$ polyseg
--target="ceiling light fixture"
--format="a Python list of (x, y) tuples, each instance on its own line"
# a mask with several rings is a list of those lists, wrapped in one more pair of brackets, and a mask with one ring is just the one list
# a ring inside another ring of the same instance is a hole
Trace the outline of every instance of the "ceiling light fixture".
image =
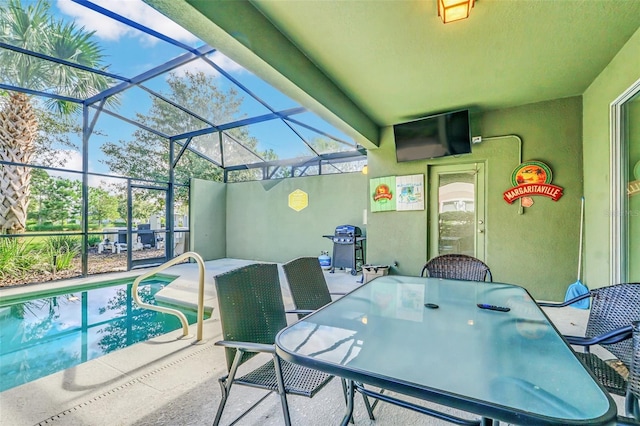
[(454, 22), (455, 21), (468, 18), (470, 11), (474, 6), (475, 0), (437, 0), (438, 8), (438, 14), (444, 23)]

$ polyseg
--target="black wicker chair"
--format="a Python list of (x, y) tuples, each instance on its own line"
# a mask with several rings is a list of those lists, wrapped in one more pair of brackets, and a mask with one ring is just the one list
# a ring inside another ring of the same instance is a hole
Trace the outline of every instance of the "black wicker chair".
[[(296, 313), (301, 318), (333, 301), (332, 296), (340, 296), (346, 293), (330, 293), (325, 277), (317, 257), (300, 257), (283, 264), (283, 269), (288, 282), (294, 304), (296, 309), (287, 311), (287, 313)], [(363, 394), (365, 407), (371, 420), (375, 419), (373, 411), (379, 400), (377, 400), (371, 404), (367, 396)]]
[(283, 269), (288, 282), (292, 297), (295, 307), (295, 311), (286, 311), (289, 313), (298, 313), (298, 317), (301, 318), (331, 302), (333, 296), (345, 295), (342, 293), (330, 293), (321, 267), (318, 258), (314, 257), (300, 257), (283, 264)]
[(478, 281), (487, 281), (492, 282), (492, 277), (490, 269), (484, 262), (472, 256), (461, 254), (445, 254), (434, 257), (425, 264), (420, 275), (425, 276), (437, 278), (454, 279)]
[[(275, 353), (275, 335), (287, 325), (279, 279), (277, 265), (273, 264), (253, 264), (216, 276), (215, 281), (223, 336), (224, 340), (215, 343), (225, 347), (228, 374), (218, 379), (223, 393), (213, 425), (219, 424), (232, 384), (244, 385), (278, 392), (281, 399), (285, 425), (291, 425), (286, 394), (292, 394), (312, 397), (331, 380), (333, 376), (281, 360)], [(235, 377), (239, 366), (260, 352), (273, 354), (271, 360), (241, 377)]]
[(640, 283), (625, 283), (594, 289), (585, 294), (562, 303), (537, 303), (543, 307), (559, 307), (568, 306), (580, 300), (591, 297), (591, 308), (584, 337), (574, 336), (563, 336), (572, 345), (581, 346), (585, 349), (583, 353), (577, 352), (578, 356), (591, 371), (599, 382), (611, 393), (623, 396), (627, 393), (627, 380), (606, 362), (596, 355), (590, 352), (590, 346), (599, 345), (611, 352), (627, 368), (631, 367), (633, 356), (632, 323), (640, 319)]
[(633, 336), (632, 340), (633, 344), (633, 356), (629, 372), (627, 393), (626, 398), (626, 415), (633, 417), (636, 421), (640, 421), (640, 321), (636, 321), (632, 324), (633, 332)]

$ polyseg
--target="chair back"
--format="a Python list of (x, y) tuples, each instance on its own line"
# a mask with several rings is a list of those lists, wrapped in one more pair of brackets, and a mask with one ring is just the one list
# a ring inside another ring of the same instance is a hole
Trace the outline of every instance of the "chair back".
[(296, 309), (305, 310), (316, 310), (331, 302), (332, 300), (321, 266), (317, 257), (300, 257), (283, 264), (283, 269), (289, 285), (293, 301)]
[(425, 276), (426, 271), (428, 277), (479, 281), (492, 281), (490, 269), (484, 262), (472, 256), (461, 254), (443, 254), (435, 257), (428, 261), (423, 268), (420, 276)]
[[(629, 392), (638, 400), (640, 400), (640, 321), (635, 321), (633, 324), (633, 351), (632, 362), (630, 366), (630, 371), (628, 381)], [(640, 417), (636, 419), (640, 421)]]
[[(276, 335), (281, 330), (287, 326), (286, 318), (279, 278), (277, 264), (252, 264), (215, 276), (215, 281), (222, 331), (224, 340), (269, 344), (274, 344)], [(230, 369), (237, 349), (225, 348), (228, 369)], [(256, 353), (245, 353), (241, 363), (251, 358)]]
[[(632, 322), (640, 319), (640, 283), (623, 283), (591, 290), (591, 308), (585, 334), (589, 338), (601, 335), (621, 327), (629, 326)], [(632, 338), (617, 343), (606, 345), (602, 345), (628, 367), (632, 364), (633, 345)]]

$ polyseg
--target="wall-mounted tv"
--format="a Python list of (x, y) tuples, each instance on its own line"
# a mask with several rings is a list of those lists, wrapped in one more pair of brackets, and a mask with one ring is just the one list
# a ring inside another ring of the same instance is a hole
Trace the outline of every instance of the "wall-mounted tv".
[(469, 153), (471, 152), (471, 143), (469, 113), (468, 109), (458, 111), (439, 114), (393, 126), (394, 131), (397, 161), (401, 162), (427, 159)]

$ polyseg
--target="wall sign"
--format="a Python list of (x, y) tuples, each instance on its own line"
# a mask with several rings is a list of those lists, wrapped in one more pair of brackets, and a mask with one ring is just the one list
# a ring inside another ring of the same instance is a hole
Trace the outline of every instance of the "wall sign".
[(308, 194), (300, 189), (296, 189), (296, 190), (290, 193), (288, 197), (288, 206), (296, 211), (300, 211), (308, 206)]
[(396, 207), (398, 211), (424, 210), (424, 175), (418, 174), (419, 175), (400, 176), (396, 176), (396, 195), (397, 193)]
[[(516, 199), (533, 196), (544, 196), (556, 201), (563, 195), (563, 188), (551, 184), (552, 176), (551, 169), (543, 162), (533, 160), (521, 163), (513, 172), (511, 177), (511, 181), (514, 187), (504, 192), (503, 197), (507, 203), (512, 204)], [(532, 200), (528, 199), (526, 204), (529, 206), (533, 204)], [(523, 204), (526, 208), (528, 206)]]
[(396, 211), (396, 177), (394, 176), (387, 177), (375, 178), (370, 180), (370, 189), (371, 211), (373, 212), (390, 211)]

